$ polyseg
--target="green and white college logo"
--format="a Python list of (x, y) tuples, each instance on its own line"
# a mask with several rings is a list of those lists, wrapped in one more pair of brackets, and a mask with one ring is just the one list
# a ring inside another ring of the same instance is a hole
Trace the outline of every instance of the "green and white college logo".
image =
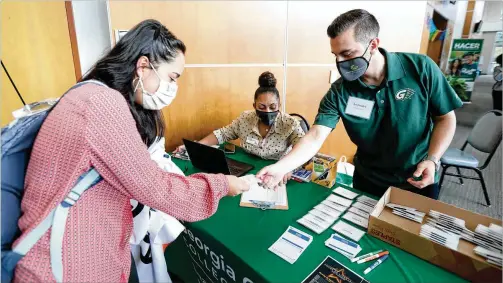
[(355, 71), (359, 69), (360, 68), (356, 65), (351, 65), (350, 69), (353, 71)]
[(399, 90), (396, 94), (395, 96), (396, 100), (406, 100), (411, 99), (411, 98), (415, 92), (415, 91), (409, 88), (404, 88), (406, 89)]

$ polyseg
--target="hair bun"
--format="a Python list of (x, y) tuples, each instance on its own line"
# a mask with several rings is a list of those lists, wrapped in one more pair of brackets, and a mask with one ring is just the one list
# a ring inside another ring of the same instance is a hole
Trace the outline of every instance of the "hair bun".
[(259, 76), (258, 82), (260, 87), (276, 87), (277, 80), (276, 79), (272, 73), (268, 71), (266, 71)]

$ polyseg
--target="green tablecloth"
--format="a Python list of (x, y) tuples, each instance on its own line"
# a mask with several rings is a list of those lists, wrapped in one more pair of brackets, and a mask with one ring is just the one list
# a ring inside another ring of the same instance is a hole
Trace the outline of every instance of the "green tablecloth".
[[(240, 197), (222, 199), (215, 215), (206, 220), (194, 223), (185, 223), (188, 230), (166, 249), (166, 257), (169, 270), (187, 282), (300, 282), (310, 274), (328, 254), (358, 274), (363, 275), (363, 270), (372, 263), (360, 264), (352, 263), (344, 256), (325, 246), (324, 242), (334, 232), (331, 228), (319, 235), (295, 222), (316, 205), (330, 195), (331, 190), (312, 183), (299, 183), (292, 180), (287, 185), (289, 210), (263, 210), (239, 207)], [(359, 242), (362, 249), (359, 255), (380, 249), (384, 249), (390, 251), (390, 258), (363, 278), (371, 282), (466, 282), (462, 278), (366, 234)], [(312, 235), (314, 240), (294, 264), (290, 264), (267, 249), (276, 241), (289, 225), (300, 229)], [(249, 155), (239, 150), (229, 157), (255, 165), (254, 173), (271, 162)], [(188, 168), (187, 175), (198, 172), (189, 161), (175, 160), (176, 164), (182, 169)]]

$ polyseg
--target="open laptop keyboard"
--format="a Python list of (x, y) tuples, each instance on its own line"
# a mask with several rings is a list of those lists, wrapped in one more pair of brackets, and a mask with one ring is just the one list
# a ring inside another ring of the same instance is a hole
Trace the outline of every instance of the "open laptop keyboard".
[(228, 167), (231, 174), (232, 175), (236, 175), (242, 172), (242, 167), (237, 164), (234, 163), (234, 160), (228, 158), (226, 159), (227, 161)]
[(237, 166), (228, 165), (229, 170), (231, 174), (232, 175), (236, 175), (240, 173), (241, 173), (242, 170), (243, 169)]

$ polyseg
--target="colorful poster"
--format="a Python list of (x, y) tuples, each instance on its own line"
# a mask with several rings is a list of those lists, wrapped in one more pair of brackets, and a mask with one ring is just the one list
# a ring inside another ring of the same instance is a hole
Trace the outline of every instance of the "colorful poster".
[(449, 66), (447, 71), (447, 75), (451, 76), (450, 81), (451, 84), (460, 97), (465, 102), (469, 102), (471, 99), (471, 94), (473, 90), (474, 82), (477, 75), (478, 66), (483, 44), (483, 39), (454, 39), (449, 60)]
[(367, 283), (369, 282), (331, 257), (327, 256), (325, 259), (302, 283)]

